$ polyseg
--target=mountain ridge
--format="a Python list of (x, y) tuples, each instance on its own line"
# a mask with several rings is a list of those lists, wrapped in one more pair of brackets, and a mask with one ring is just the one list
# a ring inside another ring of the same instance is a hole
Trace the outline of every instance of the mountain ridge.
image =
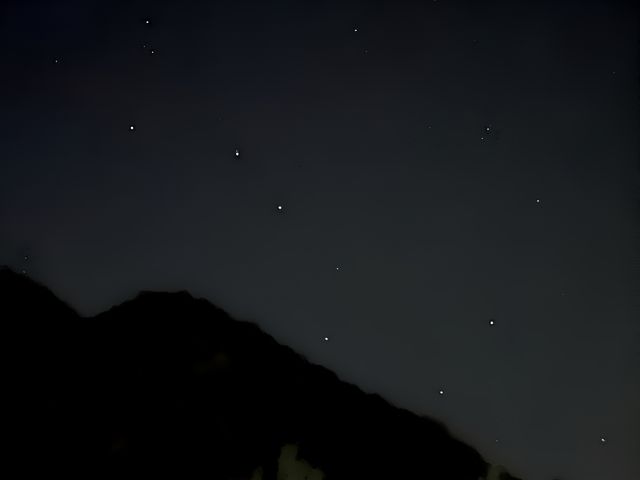
[[(24, 395), (30, 408), (37, 408), (36, 398), (47, 398), (47, 392), (58, 391), (35, 418), (33, 430), (44, 432), (31, 448), (35, 451), (48, 441), (55, 443), (52, 432), (64, 430), (64, 439), (81, 451), (89, 446), (77, 437), (94, 435), (100, 424), (112, 432), (112, 447), (108, 463), (109, 477), (129, 478), (171, 473), (187, 478), (253, 479), (274, 480), (284, 478), (282, 462), (287, 445), (296, 446), (296, 453), (288, 456), (306, 464), (308, 478), (398, 478), (402, 477), (474, 480), (481, 478), (506, 480), (515, 478), (500, 467), (493, 467), (473, 448), (453, 436), (442, 422), (395, 406), (376, 393), (369, 393), (343, 380), (327, 368), (312, 363), (290, 347), (282, 345), (253, 322), (237, 320), (206, 299), (196, 298), (184, 290), (172, 292), (141, 291), (134, 297), (91, 317), (82, 317), (43, 285), (3, 267), (0, 271), (0, 307), (13, 311), (11, 326), (36, 346), (33, 358), (15, 370), (15, 381), (30, 377), (33, 391)], [(53, 466), (64, 468), (73, 460), (63, 448), (52, 447), (42, 454)], [(45, 326), (38, 337), (32, 318), (39, 318), (38, 326)], [(42, 373), (42, 362), (50, 364), (52, 373)], [(25, 331), (21, 331), (21, 323), (30, 321)], [(13, 344), (16, 352), (21, 342)]]

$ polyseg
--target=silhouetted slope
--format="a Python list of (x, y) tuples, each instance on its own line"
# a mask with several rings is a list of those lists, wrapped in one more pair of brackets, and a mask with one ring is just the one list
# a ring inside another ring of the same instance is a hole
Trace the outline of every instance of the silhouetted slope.
[[(110, 478), (147, 478), (171, 475), (175, 478), (249, 479), (257, 467), (262, 467), (263, 479), (276, 479), (279, 453), (285, 444), (297, 444), (299, 456), (324, 473), (326, 479), (400, 479), (407, 478), (476, 480), (487, 475), (487, 463), (474, 449), (451, 436), (442, 424), (395, 407), (377, 395), (367, 394), (354, 386), (341, 381), (329, 370), (312, 364), (259, 329), (255, 324), (237, 321), (205, 300), (195, 299), (186, 293), (144, 293), (91, 319), (82, 319), (44, 288), (11, 272), (1, 271), (0, 276), (0, 305), (13, 304), (23, 308), (9, 322), (25, 324), (24, 331), (47, 331), (48, 340), (38, 334), (37, 351), (26, 353), (33, 361), (15, 368), (18, 376), (35, 377), (33, 408), (46, 404), (37, 420), (36, 436), (43, 440), (31, 444), (33, 456), (39, 457), (55, 435), (45, 429), (63, 428), (67, 421), (73, 434), (95, 435), (106, 426), (113, 436), (108, 466)], [(65, 372), (35, 372), (37, 363), (48, 361)], [(47, 458), (60, 454), (57, 465), (69, 459), (69, 453), (56, 447), (46, 453)], [(53, 387), (68, 404), (48, 403)], [(91, 395), (81, 395), (84, 405), (74, 398), (83, 384)], [(20, 343), (27, 347), (28, 339), (21, 336)], [(68, 444), (76, 448), (78, 438)]]
[(51, 473), (55, 471), (69, 473), (82, 469), (83, 449), (88, 448), (90, 438), (98, 433), (91, 421), (97, 417), (89, 379), (97, 379), (97, 374), (88, 347), (95, 348), (94, 336), (84, 328), (91, 322), (81, 318), (67, 305), (54, 296), (48, 289), (4, 267), (0, 267), (0, 308), (2, 348), (5, 361), (5, 373), (3, 385), (3, 402), (4, 406), (3, 433), (6, 439), (3, 461), (6, 471), (16, 470), (11, 473), (12, 478), (33, 478), (34, 471)]

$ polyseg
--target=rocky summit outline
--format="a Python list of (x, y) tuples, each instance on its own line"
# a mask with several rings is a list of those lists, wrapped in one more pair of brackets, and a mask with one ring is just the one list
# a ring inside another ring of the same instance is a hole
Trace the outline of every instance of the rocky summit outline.
[[(94, 317), (82, 317), (42, 285), (5, 267), (0, 268), (0, 299), (4, 345), (8, 368), (7, 437), (10, 441), (8, 458), (26, 477), (42, 472), (90, 478), (101, 474), (113, 479), (162, 477), (232, 480), (299, 480), (384, 479), (517, 480), (502, 467), (490, 464), (472, 447), (454, 437), (440, 421), (396, 407), (378, 395), (365, 392), (275, 340), (254, 323), (236, 320), (215, 305), (184, 292), (145, 292)], [(107, 431), (111, 432), (111, 449), (106, 459), (102, 454)]]

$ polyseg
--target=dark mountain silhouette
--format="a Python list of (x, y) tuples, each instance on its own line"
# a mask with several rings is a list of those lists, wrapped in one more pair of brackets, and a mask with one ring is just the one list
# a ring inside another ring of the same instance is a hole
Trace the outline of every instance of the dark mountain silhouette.
[[(452, 436), (441, 423), (393, 406), (376, 394), (367, 394), (277, 342), (253, 323), (238, 321), (205, 300), (192, 298), (187, 292), (167, 293), (142, 292), (135, 298), (94, 317), (82, 318), (44, 287), (6, 268), (0, 270), (0, 304), (9, 371), (8, 437), (12, 439), (11, 456), (26, 477), (38, 468), (53, 474), (82, 474), (89, 479), (107, 471), (110, 478), (179, 478), (292, 480), (339, 479), (394, 479), (514, 480), (504, 469), (490, 466), (476, 450)], [(109, 429), (111, 433), (111, 448), (106, 462), (95, 454)]]

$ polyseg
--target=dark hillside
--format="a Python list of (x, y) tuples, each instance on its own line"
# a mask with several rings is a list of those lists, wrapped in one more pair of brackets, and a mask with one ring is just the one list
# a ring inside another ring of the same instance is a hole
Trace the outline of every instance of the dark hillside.
[[(12, 311), (3, 322), (12, 362), (13, 381), (22, 386), (13, 405), (17, 420), (28, 427), (28, 432), (15, 428), (23, 438), (16, 454), (42, 459), (55, 468), (71, 471), (77, 469), (97, 435), (102, 443), (107, 428), (111, 431), (111, 448), (107, 464), (110, 478), (147, 478), (169, 475), (175, 478), (245, 479), (308, 478), (346, 479), (361, 478), (411, 478), (476, 480), (488, 476), (488, 463), (471, 447), (451, 436), (441, 423), (392, 406), (378, 395), (366, 393), (279, 343), (252, 323), (237, 321), (207, 301), (191, 297), (188, 293), (144, 293), (93, 318), (81, 318), (44, 287), (5, 269), (0, 274), (1, 301)], [(286, 446), (296, 446), (293, 460), (285, 461)], [(508, 479), (512, 477), (494, 472), (491, 477)], [(101, 460), (95, 476), (105, 467)]]

